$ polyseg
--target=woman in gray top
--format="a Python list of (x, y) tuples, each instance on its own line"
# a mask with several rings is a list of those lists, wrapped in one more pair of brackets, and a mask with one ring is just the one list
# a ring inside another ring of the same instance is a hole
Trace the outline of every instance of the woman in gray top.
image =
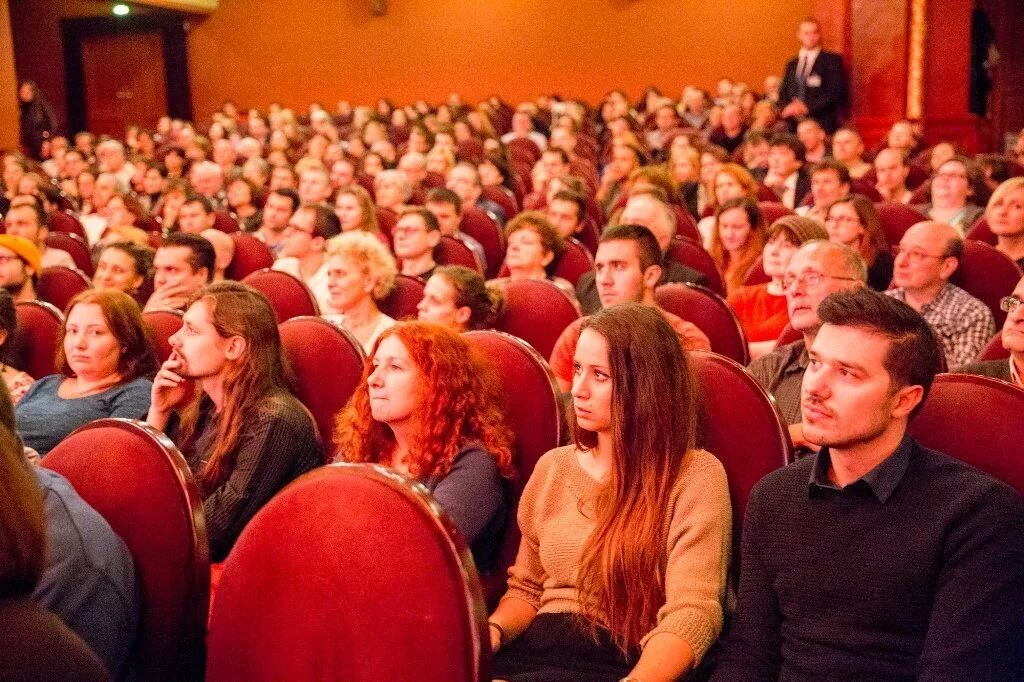
[(18, 431), (24, 444), (44, 456), (75, 429), (93, 420), (110, 417), (143, 418), (149, 409), (151, 385), (150, 377), (157, 369), (157, 360), (153, 343), (143, 322), (137, 302), (125, 293), (114, 290), (88, 290), (75, 297), (69, 304), (59, 334), (57, 364), (61, 373), (48, 376), (36, 381), (17, 405), (16, 412)]

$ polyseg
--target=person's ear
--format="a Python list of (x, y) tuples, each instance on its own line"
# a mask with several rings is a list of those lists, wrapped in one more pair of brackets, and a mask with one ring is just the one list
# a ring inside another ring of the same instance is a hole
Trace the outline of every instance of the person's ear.
[(224, 351), (226, 359), (233, 361), (238, 360), (245, 352), (247, 345), (246, 341), (243, 337), (235, 335), (229, 338), (226, 347)]
[(941, 278), (945, 280), (949, 279), (955, 272), (959, 266), (959, 260), (952, 256), (946, 256), (941, 266), (940, 273)]
[(896, 393), (893, 407), (890, 414), (893, 419), (901, 419), (905, 417), (909, 417), (910, 413), (922, 402), (924, 395), (924, 390), (922, 386), (918, 385), (914, 385), (901, 388)]
[(643, 272), (643, 281), (645, 288), (654, 289), (661, 280), (663, 270), (660, 265), (651, 265)]
[(546, 267), (548, 265), (553, 261), (554, 257), (554, 253), (550, 251), (546, 251), (542, 257), (541, 262), (542, 260), (542, 265)]
[(432, 249), (439, 244), (442, 235), (440, 230), (430, 230), (427, 234), (428, 243)]
[(472, 311), (470, 307), (466, 306), (462, 306), (455, 309), (454, 320), (461, 326), (467, 325), (472, 315)]

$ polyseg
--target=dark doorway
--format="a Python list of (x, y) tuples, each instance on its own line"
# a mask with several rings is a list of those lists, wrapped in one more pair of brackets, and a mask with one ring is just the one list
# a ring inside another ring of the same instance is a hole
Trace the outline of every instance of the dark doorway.
[(192, 118), (191, 95), (188, 73), (184, 14), (159, 12), (153, 14), (119, 18), (109, 17), (69, 19), (62, 22), (66, 77), (69, 133), (83, 130), (123, 137), (126, 125), (152, 127), (162, 115), (188, 119)]

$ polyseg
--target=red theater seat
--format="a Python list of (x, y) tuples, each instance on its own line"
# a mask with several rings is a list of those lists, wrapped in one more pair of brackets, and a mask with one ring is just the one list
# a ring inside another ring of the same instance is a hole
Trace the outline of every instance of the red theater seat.
[(763, 260), (761, 256), (758, 257), (748, 273), (744, 282), (745, 285), (750, 286), (771, 282), (771, 278), (765, 273), (763, 266)]
[(681, 318), (694, 324), (709, 337), (712, 350), (745, 365), (749, 362), (748, 346), (744, 334), (737, 318), (724, 299), (707, 288), (687, 283), (669, 283), (657, 287), (655, 294), (658, 305)]
[(788, 323), (781, 332), (776, 344), (776, 347), (778, 347), (792, 343), (803, 339), (803, 334), (795, 329)]
[(1004, 347), (1002, 343), (1002, 333), (1000, 329), (993, 337), (979, 356), (977, 361), (983, 361), (1005, 359), (1010, 358), (1010, 353)]
[(60, 310), (65, 310), (69, 302), (78, 294), (90, 288), (90, 281), (86, 275), (78, 269), (61, 266), (44, 268), (40, 274), (36, 288), (38, 297), (42, 300), (52, 304)]
[(561, 333), (581, 315), (571, 298), (555, 284), (546, 280), (520, 280), (500, 279), (493, 281), (504, 287), (506, 298), (506, 310), (496, 324), (496, 328), (526, 341), (544, 357), (549, 357)]
[(49, 216), (50, 223), (49, 226), (50, 231), (76, 235), (86, 241), (85, 231), (80, 221), (73, 214), (63, 211), (56, 211)]
[(541, 157), (542, 152), (536, 143), (528, 138), (512, 138), (506, 145), (510, 158), (523, 161), (532, 167)]
[(295, 317), (304, 316), (316, 316), (320, 314), (315, 298), (306, 285), (299, 279), (287, 273), (270, 269), (264, 269), (251, 274), (244, 278), (243, 282), (257, 290), (267, 298), (275, 312), (279, 323)]
[(704, 351), (690, 351), (687, 356), (699, 388), (698, 411), (698, 445), (712, 453), (722, 462), (728, 478), (734, 522), (734, 575), (738, 575), (739, 543), (746, 506), (751, 490), (761, 478), (791, 461), (793, 448), (788, 431), (771, 396), (737, 363), (721, 355)]
[(966, 239), (984, 242), (992, 246), (996, 246), (998, 241), (997, 236), (993, 234), (985, 218), (981, 216), (966, 233)]
[(172, 351), (169, 341), (170, 337), (181, 329), (183, 316), (182, 312), (175, 310), (155, 310), (143, 312), (142, 316), (152, 335), (160, 363), (165, 362), (170, 356)]
[(385, 314), (397, 320), (416, 319), (418, 315), (417, 307), (423, 297), (425, 285), (424, 281), (415, 277), (400, 274), (396, 277), (394, 289), (384, 298), (377, 302), (378, 308)]
[(676, 218), (676, 235), (682, 237), (701, 243), (701, 236), (696, 222), (691, 214), (683, 207), (677, 204), (670, 204)]
[(474, 206), (467, 206), (463, 210), (460, 222), (459, 230), (479, 242), (483, 249), (483, 255), (487, 264), (486, 278), (494, 278), (504, 260), (505, 250), (505, 241), (503, 232), (496, 222), (485, 212)]
[(50, 231), (46, 238), (46, 247), (58, 249), (68, 252), (74, 262), (77, 269), (83, 272), (86, 276), (91, 278), (94, 273), (94, 268), (89, 248), (84, 239), (76, 234), (57, 231)]
[(553, 275), (565, 279), (575, 286), (580, 278), (586, 273), (594, 270), (594, 260), (587, 248), (575, 238), (570, 238), (565, 241), (565, 250), (555, 266)]
[(440, 265), (460, 265), (476, 271), (482, 275), (484, 274), (483, 253), (477, 253), (461, 234), (455, 237), (443, 235), (434, 251), (434, 261)]
[(496, 186), (483, 186), (482, 195), (500, 206), (503, 210), (507, 219), (511, 220), (519, 211), (518, 205), (514, 193), (504, 187)]
[(296, 395), (313, 416), (319, 430), (328, 459), (334, 456), (333, 427), (335, 416), (346, 404), (360, 382), (365, 362), (365, 357), (361, 346), (347, 331), (319, 317), (296, 317), (281, 323), (279, 327), (284, 356), (296, 379)]
[(666, 257), (693, 268), (706, 276), (707, 280), (706, 287), (720, 296), (725, 296), (725, 286), (720, 273), (714, 261), (708, 252), (697, 242), (685, 238), (675, 237), (669, 247)]
[(469, 551), (450, 522), (424, 490), (387, 468), (363, 464), (336, 464), (307, 473), (280, 492), (249, 522), (225, 564), (211, 618), (208, 646), (207, 681), (242, 680), (253, 682), (288, 680), (419, 680), (431, 682), (476, 682), (490, 679), (490, 642), (479, 582)]
[(239, 232), (239, 226), (237, 220), (226, 211), (222, 210), (218, 210), (214, 212), (215, 217), (213, 227), (218, 230), (230, 234)]
[(102, 419), (86, 425), (73, 432), (43, 459), (43, 465), (65, 476), (85, 501), (104, 517), (132, 553), (143, 602), (136, 674), (140, 680), (167, 680), (196, 679), (201, 676), (205, 624), (209, 606), (209, 556), (201, 494), (182, 455), (168, 438), (143, 422), (120, 419)]
[(1021, 270), (1007, 255), (980, 241), (968, 240), (964, 242), (964, 254), (959, 266), (950, 281), (985, 303), (994, 315), (997, 330), (1001, 327), (1007, 315), (1000, 307), (1001, 298), (1010, 294), (1022, 276)]
[(916, 223), (927, 220), (926, 216), (911, 207), (901, 203), (889, 202), (876, 203), (877, 212), (887, 241), (890, 245), (898, 245), (906, 231)]
[(48, 303), (40, 301), (18, 302), (15, 307), (18, 328), (15, 337), (9, 341), (11, 348), (9, 355), (12, 359), (9, 364), (37, 379), (59, 371), (55, 364), (55, 356), (58, 342), (57, 337), (64, 318), (59, 309)]
[[(467, 341), (481, 352), (497, 370), (505, 400), (504, 411), (506, 419), (516, 438), (515, 461), (518, 478), (512, 483), (516, 502), (539, 459), (546, 452), (567, 442), (568, 436), (565, 414), (565, 405), (547, 361), (528, 344), (516, 337), (498, 331), (487, 330), (469, 332), (464, 335)], [(481, 576), (485, 597), (491, 609), (506, 590), (507, 570), (514, 562), (521, 537), (516, 519), (516, 505), (510, 505), (497, 569)]]
[(757, 203), (760, 209), (766, 225), (770, 226), (778, 219), (785, 216), (794, 214), (794, 212), (775, 198), (769, 201), (761, 200)]
[[(1021, 455), (1024, 438), (1024, 390), (1011, 384), (987, 377), (956, 374), (939, 374), (936, 378), (931, 390), (921, 410), (909, 424), (909, 432), (923, 445), (961, 460), (1005, 482), (1024, 495), (1024, 459)], [(984, 428), (964, 428), (964, 415), (983, 415)]]
[(250, 234), (238, 232), (231, 235), (234, 242), (235, 250), (234, 256), (225, 273), (226, 279), (242, 280), (250, 274), (266, 268), (270, 268), (274, 263), (274, 258), (270, 249), (266, 244)]

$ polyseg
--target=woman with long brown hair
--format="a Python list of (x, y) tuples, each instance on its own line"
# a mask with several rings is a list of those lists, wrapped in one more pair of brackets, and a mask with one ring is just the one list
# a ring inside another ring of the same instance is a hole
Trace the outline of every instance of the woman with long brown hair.
[(852, 194), (837, 200), (826, 209), (825, 226), (830, 240), (845, 245), (858, 252), (868, 267), (868, 286), (877, 291), (885, 291), (891, 283), (894, 269), (894, 259), (890, 252), (884, 230), (874, 204), (867, 197), (857, 194)]
[(185, 456), (202, 489), (212, 561), (223, 561), (249, 520), (270, 498), (290, 481), (323, 462), (323, 450), (310, 414), (288, 390), (287, 371), (283, 361), (280, 337), (272, 307), (262, 295), (244, 284), (231, 281), (209, 285), (199, 292), (185, 312), (181, 329), (170, 338), (172, 353), (155, 377), (147, 421), (155, 428), (168, 431)]
[(483, 569), (490, 568), (496, 560), (505, 525), (505, 487), (501, 480), (512, 476), (511, 436), (500, 413), (493, 374), (487, 364), (457, 332), (441, 325), (419, 322), (404, 322), (385, 331), (374, 346), (364, 369), (363, 380), (338, 418), (335, 433), (339, 460), (381, 463), (424, 483), (449, 515), (472, 550), (477, 566)]
[(766, 228), (763, 217), (757, 203), (745, 197), (730, 199), (718, 207), (716, 212), (711, 242), (710, 253), (723, 276), (727, 293), (731, 295), (738, 291), (745, 283), (748, 274), (763, 250), (766, 240)]
[(505, 680), (610, 680), (626, 676), (640, 680), (671, 680), (691, 670), (702, 658), (721, 630), (730, 542), (731, 513), (725, 472), (715, 456), (694, 448), (696, 387), (676, 334), (655, 308), (639, 304), (620, 304), (586, 319), (575, 352), (572, 392), (575, 444), (553, 450), (540, 459), (520, 499), (518, 518), (523, 537), (515, 564), (510, 570), (509, 589), (489, 621), (492, 647), (496, 652), (493, 677)]

